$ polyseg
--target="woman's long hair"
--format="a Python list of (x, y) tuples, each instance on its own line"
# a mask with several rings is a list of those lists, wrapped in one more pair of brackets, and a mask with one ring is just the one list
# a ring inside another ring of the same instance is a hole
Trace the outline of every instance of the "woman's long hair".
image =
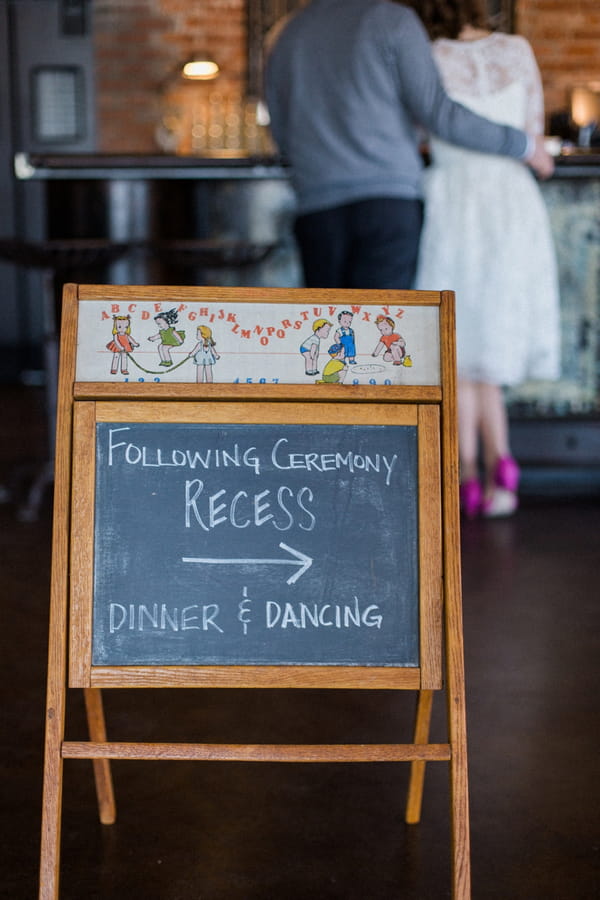
[(476, 28), (490, 28), (490, 22), (483, 0), (401, 0), (404, 4), (414, 9), (421, 19), (431, 40), (440, 38), (457, 39), (464, 25), (470, 25)]

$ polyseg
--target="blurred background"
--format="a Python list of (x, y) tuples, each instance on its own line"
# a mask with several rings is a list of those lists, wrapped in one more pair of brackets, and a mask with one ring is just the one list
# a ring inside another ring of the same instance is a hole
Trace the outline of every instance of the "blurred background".
[[(0, 0), (0, 502), (0, 571), (6, 603), (0, 637), (3, 727), (0, 734), (4, 827), (0, 897), (26, 900), (37, 893), (52, 514), (53, 412), (62, 285), (66, 282), (302, 287), (292, 228), (294, 201), (284, 162), (275, 154), (260, 93), (263, 39), (273, 24), (297, 4), (288, 0)], [(522, 467), (521, 508), (511, 520), (466, 522), (462, 534), (474, 900), (591, 900), (599, 895), (597, 739), (598, 654), (597, 587), (600, 474), (600, 16), (597, 0), (497, 0), (489, 6), (501, 27), (525, 35), (533, 46), (544, 80), (547, 143), (556, 158), (556, 174), (541, 186), (551, 220), (560, 269), (563, 374), (558, 382), (523, 384), (508, 396), (513, 450)], [(108, 829), (97, 822), (90, 763), (69, 761), (64, 789), (63, 898), (259, 900), (306, 898), (341, 900), (434, 900), (449, 896), (447, 780), (441, 766), (428, 772), (422, 824), (411, 830), (401, 822), (407, 767), (300, 767), (116, 763), (119, 821)], [(412, 699), (407, 692), (163, 692), (115, 691), (107, 702), (110, 738), (250, 741), (390, 741), (411, 739)], [(67, 723), (68, 735), (86, 739), (81, 691), (74, 691)], [(435, 705), (433, 740), (442, 731), (444, 703)], [(188, 62), (198, 63), (189, 78), (182, 73)]]
[[(0, 381), (36, 384), (48, 377), (48, 333), (55, 331), (54, 312), (63, 282), (301, 286), (301, 274), (291, 229), (295, 203), (284, 166), (275, 154), (260, 93), (263, 40), (272, 25), (298, 4), (298, 0), (143, 0), (0, 0), (0, 285), (3, 327), (0, 336)], [(560, 483), (573, 491), (598, 490), (598, 371), (600, 320), (600, 65), (600, 24), (595, 0), (490, 0), (490, 10), (500, 27), (521, 33), (533, 44), (544, 82), (548, 144), (557, 159), (556, 174), (541, 187), (551, 216), (560, 269), (562, 308), (562, 376), (560, 382), (523, 384), (509, 394), (514, 454), (528, 466), (522, 487), (547, 490)], [(193, 78), (183, 76), (184, 63), (199, 62)]]

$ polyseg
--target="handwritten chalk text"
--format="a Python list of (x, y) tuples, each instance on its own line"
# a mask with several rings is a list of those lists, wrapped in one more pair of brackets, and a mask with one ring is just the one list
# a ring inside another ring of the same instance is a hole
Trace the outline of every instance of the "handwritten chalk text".
[[(226, 522), (239, 529), (245, 528), (252, 524), (257, 527), (269, 523), (279, 531), (287, 531), (295, 524), (304, 531), (312, 531), (316, 523), (315, 517), (308, 507), (315, 497), (309, 487), (304, 486), (295, 492), (289, 487), (284, 485), (280, 486), (276, 493), (268, 489), (252, 495), (242, 489), (228, 499), (226, 490), (222, 489), (213, 494), (202, 496), (204, 492), (204, 484), (200, 479), (186, 480), (185, 489), (185, 527), (189, 529), (194, 521), (207, 532)], [(300, 512), (300, 518), (296, 523), (295, 516)]]
[(112, 634), (123, 629), (131, 631), (170, 631), (174, 632), (192, 630), (198, 630), (207, 631), (212, 628), (222, 633), (223, 630), (216, 621), (220, 611), (218, 604), (194, 604), (182, 607), (169, 607), (165, 604), (122, 604), (112, 602), (109, 607), (109, 632)]
[[(243, 449), (237, 442), (228, 449), (223, 448), (167, 449), (146, 446), (119, 439), (120, 433), (130, 431), (129, 425), (109, 429), (108, 446), (108, 467), (121, 463), (144, 468), (157, 468), (168, 467), (196, 469), (226, 469), (230, 467), (249, 467), (256, 475), (260, 475), (264, 464), (254, 446)], [(319, 473), (346, 471), (350, 473), (381, 474), (385, 477), (385, 484), (389, 486), (398, 458), (396, 453), (390, 457), (379, 452), (359, 453), (352, 451), (321, 452), (317, 450), (309, 452), (295, 452), (289, 449), (289, 438), (281, 437), (272, 446), (270, 460), (273, 467), (279, 471), (302, 470)]]
[(358, 598), (355, 595), (353, 604), (331, 603), (295, 603), (289, 602), (267, 601), (265, 608), (266, 620), (266, 627), (270, 629), (277, 627), (285, 629), (289, 626), (299, 629), (330, 627), (339, 629), (363, 626), (381, 628), (383, 617), (377, 605), (371, 604), (362, 609)]

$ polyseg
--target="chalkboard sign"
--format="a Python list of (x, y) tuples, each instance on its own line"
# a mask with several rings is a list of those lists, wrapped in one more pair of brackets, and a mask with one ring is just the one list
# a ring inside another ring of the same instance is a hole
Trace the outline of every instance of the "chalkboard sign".
[[(93, 759), (100, 820), (106, 825), (116, 821), (110, 759), (330, 762), (405, 761), (411, 764), (405, 822), (419, 822), (426, 762), (447, 762), (450, 770), (453, 900), (468, 900), (470, 893), (468, 795), (459, 548), (458, 464), (453, 295), (449, 292), (343, 291), (290, 289), (66, 285), (63, 296), (58, 400), (40, 884), (40, 900), (58, 900), (58, 888), (64, 759)], [(101, 690), (128, 688), (375, 689), (418, 691), (412, 743), (309, 744), (108, 741)], [(345, 384), (309, 375), (295, 343), (300, 332), (320, 322), (335, 330), (341, 317), (352, 317), (359, 357), (382, 325), (399, 330), (407, 351), (401, 359), (357, 359)], [(160, 353), (160, 372), (153, 372), (154, 337), (161, 311), (187, 322), (186, 341), (214, 328), (216, 378), (192, 347)], [(68, 688), (83, 688), (90, 740), (64, 740)], [(429, 742), (432, 693), (446, 686), (447, 741)]]
[(419, 665), (417, 434), (416, 426), (321, 424), (304, 425), (99, 422), (96, 427), (96, 467), (93, 628), (92, 665), (366, 665), (411, 667)]

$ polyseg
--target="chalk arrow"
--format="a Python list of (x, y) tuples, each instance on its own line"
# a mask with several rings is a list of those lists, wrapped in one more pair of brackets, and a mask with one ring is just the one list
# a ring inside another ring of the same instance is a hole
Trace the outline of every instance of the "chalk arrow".
[(182, 562), (202, 564), (233, 565), (260, 565), (264, 564), (273, 565), (290, 565), (300, 567), (287, 580), (286, 584), (293, 584), (312, 566), (313, 559), (301, 552), (292, 548), (282, 542), (278, 546), (290, 554), (295, 559), (283, 559), (233, 558), (229, 559), (221, 558), (196, 558), (186, 557), (182, 558)]

